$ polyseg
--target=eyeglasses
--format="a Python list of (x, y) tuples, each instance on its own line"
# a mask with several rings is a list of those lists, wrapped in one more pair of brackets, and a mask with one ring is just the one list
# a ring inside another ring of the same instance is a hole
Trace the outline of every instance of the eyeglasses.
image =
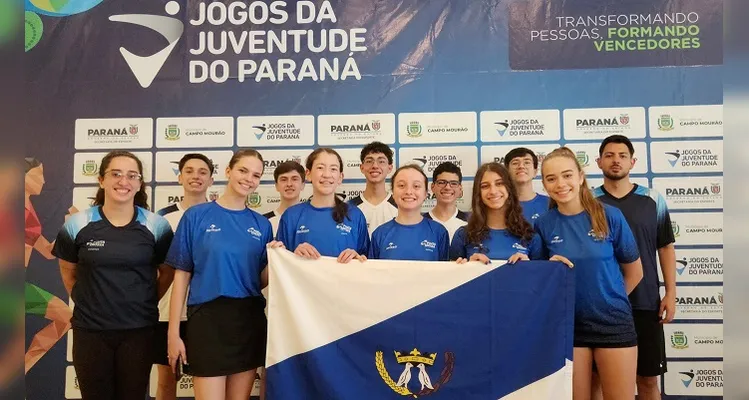
[(449, 184), (450, 188), (457, 188), (459, 187), (461, 183), (457, 180), (449, 181), (441, 179), (434, 182), (435, 186), (439, 187), (443, 187)]
[(123, 177), (126, 177), (128, 181), (133, 182), (140, 182), (142, 179), (142, 175), (138, 173), (134, 172), (123, 173), (122, 171), (118, 170), (110, 170), (106, 172), (105, 171), (105, 175), (109, 175), (109, 176), (119, 182)]
[(363, 165), (368, 167), (374, 165), (375, 163), (382, 167), (389, 165), (389, 161), (386, 159), (377, 159), (377, 160), (369, 158), (370, 159), (366, 159), (363, 161)]

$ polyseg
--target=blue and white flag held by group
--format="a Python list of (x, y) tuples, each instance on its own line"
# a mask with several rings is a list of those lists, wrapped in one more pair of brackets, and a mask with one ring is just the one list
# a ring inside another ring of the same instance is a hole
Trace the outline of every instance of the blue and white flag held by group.
[(490, 265), (400, 261), (369, 260), (362, 264), (355, 260), (348, 264), (338, 264), (334, 258), (324, 257), (318, 260), (304, 260), (283, 249), (269, 249), (269, 323), (267, 360), (268, 398), (272, 400), (312, 399), (337, 400), (375, 400), (407, 398), (449, 399), (558, 400), (571, 398), (574, 304), (574, 271), (560, 263), (544, 261), (522, 261), (515, 264), (494, 263)]

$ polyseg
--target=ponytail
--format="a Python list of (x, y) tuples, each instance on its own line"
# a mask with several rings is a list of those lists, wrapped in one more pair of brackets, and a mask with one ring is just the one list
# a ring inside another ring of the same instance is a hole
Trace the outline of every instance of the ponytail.
[[(596, 238), (603, 239), (607, 237), (609, 233), (609, 229), (603, 205), (594, 197), (589, 187), (585, 175), (583, 174), (582, 184), (579, 191), (580, 201), (584, 211), (588, 213), (591, 221), (592, 230)], [(561, 157), (573, 160), (579, 172), (583, 171), (574, 153), (568, 147), (560, 147), (551, 152), (545, 157), (543, 162), (556, 157)], [(549, 209), (558, 208), (558, 204), (550, 197), (549, 205)]]
[(335, 201), (335, 205), (333, 209), (333, 218), (336, 223), (340, 224), (344, 222), (344, 220), (348, 215), (348, 209), (346, 203), (340, 198), (336, 195), (334, 195)]

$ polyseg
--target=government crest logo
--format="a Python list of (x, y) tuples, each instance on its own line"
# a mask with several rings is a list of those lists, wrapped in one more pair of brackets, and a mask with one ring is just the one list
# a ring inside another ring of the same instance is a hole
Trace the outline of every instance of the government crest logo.
[[(428, 368), (434, 367), (438, 354), (436, 353), (423, 353), (415, 348), (406, 354), (396, 351), (393, 352), (397, 364), (404, 367), (396, 381), (392, 378), (385, 365), (384, 355), (382, 351), (377, 351), (375, 355), (375, 361), (376, 367), (380, 376), (386, 385), (395, 392), (403, 396), (409, 396), (415, 398), (422, 396), (427, 396), (436, 392), (443, 386), (449, 382), (452, 376), (455, 356), (452, 352), (445, 352), (443, 367), (439, 375), (434, 374), (430, 375)], [(418, 383), (412, 381), (412, 374), (418, 374)]]
[(629, 115), (627, 114), (620, 114), (619, 120), (622, 125), (626, 125), (629, 123), (630, 119)]
[(589, 157), (585, 151), (578, 151), (574, 154), (576, 154), (576, 158), (579, 164), (583, 167), (584, 167), (588, 166), (589, 162)]
[(422, 127), (419, 123), (418, 121), (413, 121), (409, 123), (407, 131), (407, 136), (412, 137), (420, 137), (422, 134)]
[(678, 223), (672, 221), (672, 230), (675, 238), (681, 236), (679, 235), (680, 229)]
[(99, 169), (97, 164), (95, 160), (86, 160), (83, 165), (82, 170), (83, 175), (86, 176), (96, 176), (98, 173)]
[(720, 183), (711, 183), (711, 193), (716, 194), (714, 195), (720, 194), (721, 190), (721, 186)]
[(380, 120), (373, 120), (371, 126), (374, 131), (379, 131), (381, 128), (381, 124)]
[(262, 198), (258, 193), (254, 192), (248, 196), (247, 201), (246, 203), (248, 207), (253, 208), (259, 208), (262, 202)]
[(168, 125), (165, 131), (165, 138), (168, 140), (178, 140), (180, 136), (180, 130), (176, 124), (171, 124), (169, 125)]
[(218, 199), (219, 197), (219, 192), (217, 191), (209, 191), (208, 196), (209, 201), (214, 201)]
[(128, 130), (131, 135), (137, 135), (138, 133), (138, 125), (136, 124), (130, 124)]
[(685, 349), (689, 347), (688, 343), (688, 339), (686, 335), (683, 331), (675, 331), (671, 336), (671, 344), (673, 348), (678, 349)]
[(673, 118), (668, 114), (662, 114), (657, 121), (658, 123), (658, 129), (662, 131), (669, 131), (674, 129), (673, 120)]

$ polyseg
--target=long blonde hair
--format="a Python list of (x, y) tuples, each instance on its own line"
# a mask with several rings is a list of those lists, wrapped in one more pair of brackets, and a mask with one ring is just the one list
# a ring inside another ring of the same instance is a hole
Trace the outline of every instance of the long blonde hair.
[[(555, 158), (566, 158), (572, 160), (577, 167), (578, 172), (582, 174), (582, 185), (579, 191), (579, 195), (582, 207), (589, 214), (593, 231), (597, 238), (601, 239), (608, 236), (609, 229), (603, 205), (594, 197), (589, 187), (584, 173), (574, 153), (568, 147), (560, 147), (548, 154), (544, 159), (542, 165), (542, 175), (545, 180), (545, 176), (543, 167), (548, 160)], [(549, 208), (558, 208), (558, 204), (550, 197)]]

